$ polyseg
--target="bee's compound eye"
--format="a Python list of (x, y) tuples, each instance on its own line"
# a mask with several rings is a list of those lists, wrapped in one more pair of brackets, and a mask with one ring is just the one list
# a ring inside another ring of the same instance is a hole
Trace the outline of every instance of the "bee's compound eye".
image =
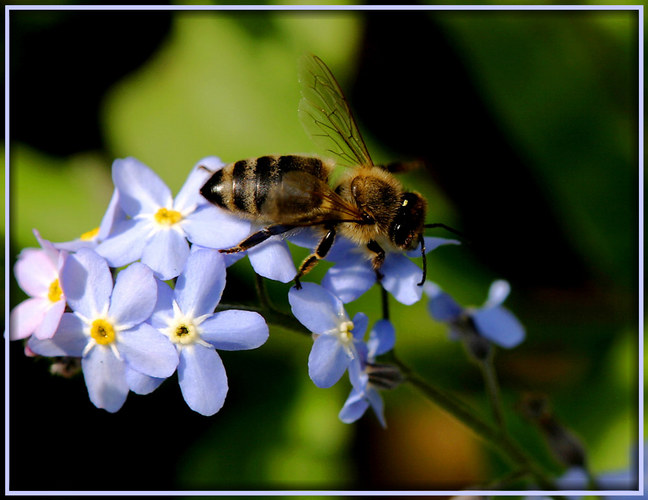
[(407, 248), (411, 245), (412, 237), (412, 233), (410, 229), (407, 225), (397, 223), (392, 226), (392, 234), (393, 242), (398, 246), (403, 248)]

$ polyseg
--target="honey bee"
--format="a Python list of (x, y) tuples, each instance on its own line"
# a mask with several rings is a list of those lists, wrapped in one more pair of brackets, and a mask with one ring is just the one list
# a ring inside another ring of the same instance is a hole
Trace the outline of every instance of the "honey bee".
[[(327, 255), (338, 233), (369, 250), (373, 268), (378, 278), (382, 278), (380, 270), (385, 258), (385, 250), (408, 251), (420, 245), (423, 264), (422, 286), (426, 276), (425, 245), (423, 235), (424, 227), (444, 226), (440, 224), (425, 225), (426, 201), (419, 193), (405, 190), (391, 172), (400, 169), (401, 164), (385, 167), (373, 163), (344, 94), (331, 72), (321, 59), (313, 55), (306, 55), (300, 62), (300, 80), (302, 97), (299, 107), (300, 120), (313, 139), (336, 157), (336, 163), (315, 157), (292, 155), (266, 156), (234, 162), (215, 172), (199, 191), (208, 201), (240, 217), (265, 226), (233, 247), (219, 251), (226, 253), (242, 252), (261, 243), (272, 236), (282, 234), (297, 228), (320, 227), (320, 240), (313, 252), (302, 262), (294, 279), (295, 287), (301, 288), (300, 279)], [(348, 167), (331, 187), (330, 182), (336, 164)]]

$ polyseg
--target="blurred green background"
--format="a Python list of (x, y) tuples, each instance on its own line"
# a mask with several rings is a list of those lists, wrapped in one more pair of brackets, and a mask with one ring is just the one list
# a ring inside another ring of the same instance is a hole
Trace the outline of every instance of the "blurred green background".
[[(466, 233), (470, 241), (460, 247), (443, 247), (429, 255), (427, 275), (464, 304), (481, 305), (492, 279), (505, 278), (513, 285), (507, 304), (527, 327), (527, 341), (514, 351), (498, 351), (496, 358), (510, 429), (526, 450), (557, 475), (563, 469), (551, 458), (537, 431), (514, 410), (522, 392), (533, 391), (549, 394), (556, 416), (582, 439), (595, 473), (627, 467), (637, 433), (638, 215), (638, 13), (623, 11), (222, 12), (68, 12), (43, 10), (10, 12), (11, 262), (22, 248), (37, 246), (32, 228), (51, 241), (67, 241), (98, 225), (113, 190), (109, 169), (113, 159), (133, 156), (151, 166), (176, 193), (196, 161), (213, 154), (227, 162), (272, 153), (319, 153), (298, 122), (297, 60), (303, 52), (313, 52), (327, 62), (347, 94), (375, 161), (422, 159), (427, 168), (401, 176), (405, 185), (423, 192), (429, 202), (429, 222), (443, 222)], [(24, 358), (22, 342), (11, 343), (10, 411), (11, 427), (11, 490), (454, 489), (484, 484), (508, 470), (504, 462), (469, 431), (408, 387), (384, 394), (388, 430), (383, 430), (369, 411), (357, 424), (345, 425), (336, 416), (350, 389), (346, 378), (330, 390), (317, 389), (306, 375), (311, 339), (274, 326), (266, 346), (251, 352), (222, 353), (231, 387), (223, 410), (208, 419), (188, 410), (173, 377), (148, 397), (131, 394), (122, 410), (112, 416), (88, 402), (82, 377), (69, 380), (49, 376), (47, 361)], [(424, 300), (409, 308), (391, 301), (399, 357), (430, 380), (490, 415), (478, 369), (468, 362), (460, 344), (448, 342), (445, 329), (428, 318)], [(229, 269), (225, 301), (254, 302), (250, 263), (244, 259)], [(375, 288), (347, 309), (367, 312), (372, 322), (380, 318), (380, 295)], [(270, 283), (271, 294), (285, 308), (288, 285)], [(26, 297), (12, 280), (12, 307)], [(319, 281), (327, 266), (323, 264), (311, 276)], [(294, 249), (297, 263), (306, 253)]]

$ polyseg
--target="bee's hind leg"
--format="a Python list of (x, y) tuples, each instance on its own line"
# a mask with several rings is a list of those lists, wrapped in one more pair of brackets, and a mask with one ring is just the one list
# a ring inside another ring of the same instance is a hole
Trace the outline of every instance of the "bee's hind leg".
[(375, 254), (372, 260), (372, 267), (376, 274), (377, 279), (380, 283), (383, 277), (383, 275), (380, 271), (385, 259), (385, 252), (375, 240), (371, 240), (367, 245), (367, 248)]
[(314, 252), (304, 259), (299, 268), (298, 272), (294, 279), (296, 289), (301, 289), (300, 278), (306, 274), (322, 259), (326, 257), (335, 239), (336, 233), (335, 227), (326, 227), (328, 230), (324, 237), (319, 242)]
[(264, 228), (252, 234), (235, 246), (227, 249), (221, 249), (219, 252), (228, 254), (241, 252), (253, 247), (263, 242), (272, 236), (284, 233), (296, 227), (292, 225), (286, 225), (276, 224)]

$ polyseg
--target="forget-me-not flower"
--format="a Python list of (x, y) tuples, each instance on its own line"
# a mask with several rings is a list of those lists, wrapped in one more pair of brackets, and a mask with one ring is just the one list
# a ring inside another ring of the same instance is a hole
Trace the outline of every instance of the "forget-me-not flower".
[(302, 284), (302, 289), (298, 290), (294, 287), (289, 291), (289, 300), (292, 311), (296, 318), (314, 334), (314, 343), (308, 359), (309, 376), (319, 388), (328, 388), (335, 384), (342, 376), (352, 362), (359, 363), (357, 348), (361, 345), (368, 323), (368, 317), (363, 313), (357, 313), (351, 321), (345, 310), (344, 305), (340, 299), (324, 288), (316, 284), (307, 282)]
[(10, 321), (10, 340), (16, 340), (26, 338), (33, 334), (37, 338), (42, 339), (52, 337), (58, 327), (65, 309), (66, 301), (60, 282), (60, 273), (67, 257), (67, 252), (57, 250), (49, 241), (43, 239), (35, 229), (34, 233), (42, 248), (25, 248), (20, 254), (14, 268), (14, 272), (19, 285), (30, 297), (16, 306), (11, 312)]
[(525, 339), (525, 329), (516, 317), (506, 308), (502, 304), (510, 292), (510, 284), (504, 280), (496, 280), (491, 285), (486, 302), (481, 308), (462, 307), (448, 294), (433, 282), (426, 282), (424, 286), (425, 291), (429, 298), (428, 309), (432, 317), (438, 321), (447, 323), (450, 327), (451, 338), (465, 338), (474, 334), (493, 343), (505, 348), (512, 348), (520, 344)]
[[(168, 338), (175, 346), (178, 363), (178, 378), (183, 397), (191, 409), (204, 415), (214, 415), (223, 405), (228, 389), (226, 372), (217, 350), (240, 350), (257, 348), (267, 340), (269, 332), (264, 319), (256, 312), (237, 310), (214, 311), (220, 300), (226, 281), (224, 257), (215, 250), (201, 249), (191, 252), (183, 271), (178, 278), (174, 290), (163, 282), (158, 282), (158, 299), (150, 321), (152, 326)], [(160, 381), (139, 377), (137, 392), (146, 393), (153, 389)]]
[[(345, 303), (355, 300), (371, 288), (377, 281), (376, 273), (373, 269), (371, 260), (372, 254), (366, 247), (360, 246), (343, 237), (337, 237), (325, 260), (336, 263), (327, 272), (322, 281), (322, 285)], [(396, 300), (405, 305), (410, 305), (420, 300), (423, 292), (422, 287), (418, 285), (422, 277), (422, 269), (409, 258), (421, 256), (420, 248), (406, 252), (385, 250), (385, 259), (380, 271), (382, 275), (381, 284)], [(442, 245), (453, 244), (460, 244), (457, 240), (434, 237), (424, 237), (426, 254)], [(291, 239), (297, 245), (313, 248), (318, 244), (313, 232), (302, 232)]]
[(373, 410), (382, 426), (386, 427), (383, 401), (378, 391), (379, 388), (394, 388), (401, 379), (397, 366), (375, 364), (376, 357), (389, 351), (393, 348), (395, 341), (395, 334), (393, 326), (388, 320), (383, 319), (376, 323), (370, 333), (368, 341), (358, 348), (359, 359), (360, 363), (354, 363), (349, 368), (349, 376), (353, 387), (339, 414), (340, 420), (346, 423), (352, 423), (361, 417), (370, 406)]
[(64, 314), (53, 338), (40, 340), (32, 336), (28, 345), (33, 352), (45, 356), (60, 356), (81, 357), (82, 368), (90, 399), (97, 407), (113, 412), (119, 410), (125, 401), (129, 391), (128, 372), (133, 370), (151, 376), (163, 378), (170, 376), (175, 370), (178, 360), (175, 349), (168, 339), (145, 322), (150, 316), (155, 306), (157, 297), (157, 284), (152, 272), (145, 264), (134, 263), (119, 273), (113, 286), (112, 275), (105, 260), (90, 249), (83, 248), (68, 257), (61, 273), (61, 283), (69, 305), (73, 312)]
[(182, 270), (189, 254), (188, 240), (199, 245), (215, 248), (224, 248), (237, 244), (248, 232), (248, 227), (209, 204), (200, 196), (199, 190), (210, 174), (208, 170), (223, 166), (218, 158), (210, 157), (202, 160), (195, 166), (175, 199), (166, 185), (150, 168), (132, 157), (113, 162), (112, 173), (113, 181), (119, 194), (119, 205), (129, 218), (116, 224), (111, 235), (96, 248), (97, 252), (106, 258), (112, 267), (119, 267), (139, 259), (153, 270), (158, 278), (165, 280), (176, 277)]

